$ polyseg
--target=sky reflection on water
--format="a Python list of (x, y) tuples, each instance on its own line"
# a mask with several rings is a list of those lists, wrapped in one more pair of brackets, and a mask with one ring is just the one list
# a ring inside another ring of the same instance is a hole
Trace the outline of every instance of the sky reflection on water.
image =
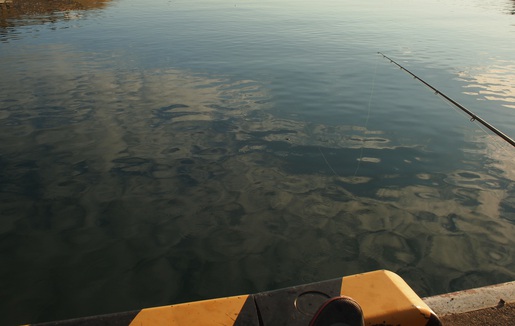
[(468, 85), (464, 87), (471, 90), (470, 92), (466, 92), (466, 94), (473, 95), (488, 100), (499, 101), (504, 106), (508, 108), (515, 109), (515, 65), (509, 61), (500, 61), (495, 65), (483, 68), (473, 72), (463, 73), (462, 77)]
[[(381, 36), (372, 23), (383, 16), (362, 4), (327, 2), (325, 7), (309, 2), (284, 15), (287, 2), (247, 3), (216, 3), (156, 2), (155, 8), (131, 0), (119, 1), (105, 11), (108, 18), (100, 28), (86, 18), (77, 29), (40, 31), (37, 41), (19, 38), (1, 44), (0, 92), (0, 248), (3, 265), (14, 267), (0, 270), (0, 297), (8, 312), (5, 323), (33, 322), (111, 312), (220, 296), (253, 292), (383, 268), (399, 272), (421, 296), (514, 280), (515, 178), (512, 149), (486, 134), (371, 50)], [(504, 122), (505, 131), (513, 133), (512, 61), (501, 48), (497, 57), (480, 54), (455, 57), (456, 47), (445, 52), (433, 38), (412, 44), (414, 39), (432, 34), (430, 27), (442, 21), (421, 21), (419, 34), (406, 32), (402, 22), (389, 20), (404, 2), (398, 0), (381, 22), (387, 32), (403, 36), (398, 44), (378, 43), (394, 52), (393, 56), (459, 97), (459, 101)], [(271, 26), (261, 26), (261, 18), (270, 11)], [(146, 24), (130, 29), (140, 18)], [(461, 45), (474, 43), (472, 39), (462, 39)], [(448, 5), (460, 9), (460, 0)], [(97, 35), (106, 26), (113, 29)]]

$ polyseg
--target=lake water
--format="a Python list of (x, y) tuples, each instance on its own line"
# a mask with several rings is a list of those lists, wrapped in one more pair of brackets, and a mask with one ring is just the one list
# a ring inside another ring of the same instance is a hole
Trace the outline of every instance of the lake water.
[(515, 138), (515, 1), (454, 0), (322, 1), (159, 0), (67, 1), (69, 7), (50, 7), (42, 2), (27, 10), (22, 0), (0, 5), (0, 280), (1, 324), (40, 322), (268, 290), (379, 269), (396, 271), (422, 296), (515, 280), (515, 148), (489, 133), (376, 52), (383, 52), (509, 135)]

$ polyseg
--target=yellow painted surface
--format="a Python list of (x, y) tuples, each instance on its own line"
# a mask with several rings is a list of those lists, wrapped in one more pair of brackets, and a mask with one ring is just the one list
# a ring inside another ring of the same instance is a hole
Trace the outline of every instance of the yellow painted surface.
[(232, 297), (194, 302), (175, 305), (144, 309), (135, 317), (129, 326), (145, 326), (150, 325), (159, 326), (163, 325), (172, 326), (209, 325), (232, 326), (249, 295), (243, 295)]
[(363, 310), (366, 325), (385, 324), (418, 326), (416, 325), (426, 325), (432, 311), (418, 296), (401, 277), (390, 271), (381, 270), (372, 272), (344, 277), (342, 280), (341, 295), (350, 296), (358, 302)]

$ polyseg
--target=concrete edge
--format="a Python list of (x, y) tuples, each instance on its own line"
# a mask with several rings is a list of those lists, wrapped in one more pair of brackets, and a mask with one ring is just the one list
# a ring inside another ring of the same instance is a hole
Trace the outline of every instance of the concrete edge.
[(447, 315), (464, 313), (487, 308), (500, 307), (507, 303), (515, 303), (515, 281), (489, 286), (449, 293), (428, 297), (421, 299), (439, 316), (443, 316)]

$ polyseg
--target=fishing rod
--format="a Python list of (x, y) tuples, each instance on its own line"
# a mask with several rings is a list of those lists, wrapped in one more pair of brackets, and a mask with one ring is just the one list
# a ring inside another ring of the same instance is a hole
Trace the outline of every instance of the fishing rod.
[(515, 147), (515, 141), (511, 138), (481, 118), (465, 107), (449, 97), (425, 81), (390, 58), (382, 53), (377, 52), (392, 63), (396, 65), (403, 70), (424, 84), (435, 92), (436, 94), (441, 96), (448, 101), (466, 113), (471, 117), (471, 121), (477, 121), (502, 138), (514, 147)]

